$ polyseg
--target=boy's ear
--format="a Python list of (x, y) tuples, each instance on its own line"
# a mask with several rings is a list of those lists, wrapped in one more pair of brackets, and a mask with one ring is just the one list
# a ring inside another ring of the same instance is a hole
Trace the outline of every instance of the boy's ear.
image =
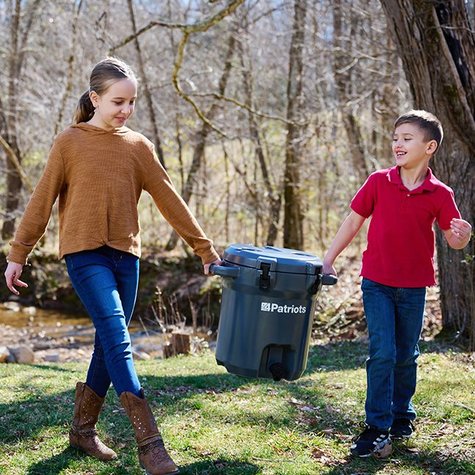
[(426, 152), (431, 155), (433, 155), (437, 149), (438, 148), (438, 144), (436, 140), (432, 140), (428, 142), (426, 148)]

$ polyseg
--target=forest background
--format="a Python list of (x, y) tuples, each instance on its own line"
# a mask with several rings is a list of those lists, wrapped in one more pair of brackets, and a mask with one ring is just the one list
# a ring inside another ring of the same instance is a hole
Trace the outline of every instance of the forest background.
[[(391, 140), (393, 120), (409, 108), (425, 108), (439, 115), (446, 132), (446, 140), (433, 165), (436, 175), (453, 188), (463, 216), (474, 224), (475, 58), (475, 12), (473, 0), (411, 2), (404, 0), (315, 0), (143, 1), (121, 0), (88, 1), (0, 0), (0, 184), (2, 244), (5, 249), (43, 167), (55, 135), (70, 123), (78, 98), (88, 88), (88, 76), (93, 65), (107, 55), (115, 55), (132, 65), (141, 82), (135, 115), (128, 125), (153, 140), (159, 157), (178, 189), (220, 251), (233, 242), (301, 248), (322, 256), (348, 209), (349, 200), (370, 172), (392, 165)], [(462, 252), (450, 250), (436, 233), (444, 328), (461, 337), (469, 349), (475, 349), (474, 243)], [(147, 195), (140, 201), (143, 247), (174, 251), (182, 245)], [(54, 214), (39, 252), (54, 252), (57, 246), (57, 219)], [(363, 232), (347, 254), (360, 254), (364, 236)], [(349, 285), (357, 285), (357, 274)]]

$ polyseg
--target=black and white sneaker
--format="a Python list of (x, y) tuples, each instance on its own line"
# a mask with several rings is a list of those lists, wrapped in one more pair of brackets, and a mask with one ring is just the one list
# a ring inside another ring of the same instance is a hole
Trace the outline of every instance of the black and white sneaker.
[(406, 439), (410, 438), (415, 430), (415, 427), (411, 420), (403, 418), (399, 418), (394, 420), (390, 430), (390, 434), (391, 438), (396, 439)]
[(350, 451), (353, 456), (364, 457), (373, 456), (377, 458), (385, 458), (391, 455), (392, 451), (392, 443), (389, 431), (386, 431), (364, 424), (365, 429), (353, 441)]

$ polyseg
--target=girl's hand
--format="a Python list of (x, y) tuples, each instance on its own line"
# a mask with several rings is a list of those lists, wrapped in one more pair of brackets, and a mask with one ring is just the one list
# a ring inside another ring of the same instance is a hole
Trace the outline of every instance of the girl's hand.
[(13, 286), (25, 287), (25, 289), (29, 285), (19, 279), (22, 273), (23, 265), (18, 263), (13, 262), (9, 262), (6, 270), (4, 274), (5, 276), (6, 284), (9, 290), (15, 295), (19, 295), (19, 291)]
[(205, 275), (209, 275), (210, 274), (209, 270), (211, 265), (220, 265), (222, 264), (222, 260), (220, 259), (218, 259), (210, 263), (204, 264), (204, 273)]

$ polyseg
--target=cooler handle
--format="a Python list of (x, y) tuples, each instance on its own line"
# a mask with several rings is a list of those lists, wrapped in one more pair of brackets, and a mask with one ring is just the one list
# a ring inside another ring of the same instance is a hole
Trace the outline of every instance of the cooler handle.
[(224, 277), (237, 278), (239, 274), (239, 270), (240, 268), (236, 266), (225, 266), (213, 264), (211, 264), (209, 268), (209, 272), (213, 275), (218, 275), (222, 277)]

